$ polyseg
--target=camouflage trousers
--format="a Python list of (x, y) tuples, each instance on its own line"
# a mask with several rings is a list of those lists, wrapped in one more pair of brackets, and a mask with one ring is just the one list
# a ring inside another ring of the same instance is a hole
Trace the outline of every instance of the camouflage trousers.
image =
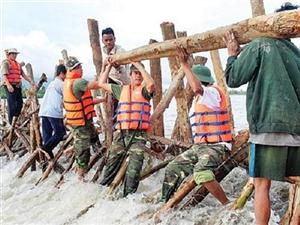
[(112, 146), (110, 147), (109, 152), (108, 160), (104, 169), (104, 173), (103, 178), (100, 184), (109, 186), (118, 172), (120, 168), (123, 161), (128, 157), (129, 162), (125, 176), (124, 185), (123, 195), (126, 196), (131, 193), (134, 193), (137, 189), (139, 184), (140, 174), (142, 168), (144, 157), (144, 147), (146, 142), (145, 137), (146, 133), (142, 131), (137, 131), (134, 136), (130, 147), (127, 151), (125, 147), (129, 144), (130, 140), (133, 135), (134, 131), (123, 131), (123, 135), (120, 131), (115, 131)]
[(79, 126), (73, 127), (74, 146), (76, 163), (81, 168), (87, 169), (89, 161), (91, 155), (90, 152), (90, 146), (96, 145), (96, 144), (100, 145), (98, 135), (93, 124), (91, 120), (88, 120), (84, 126)]
[(177, 189), (186, 177), (193, 174), (195, 181), (198, 185), (214, 180), (215, 178), (213, 171), (216, 168), (221, 164), (225, 155), (229, 150), (225, 145), (219, 144), (209, 145), (205, 145), (195, 144), (188, 150), (184, 152), (178, 156), (171, 162), (170, 162), (166, 168), (165, 175), (162, 188), (162, 196), (161, 200), (167, 202), (172, 195)]

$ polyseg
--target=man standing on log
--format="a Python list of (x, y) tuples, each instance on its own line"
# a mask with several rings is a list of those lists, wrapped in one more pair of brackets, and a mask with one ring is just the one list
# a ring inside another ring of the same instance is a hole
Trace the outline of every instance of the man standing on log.
[(213, 169), (217, 168), (222, 162), (226, 154), (230, 152), (232, 138), (230, 122), (230, 116), (227, 110), (227, 104), (225, 96), (219, 87), (213, 85), (214, 81), (209, 70), (206, 66), (198, 65), (191, 68), (188, 62), (189, 56), (185, 48), (178, 47), (178, 56), (182, 67), (187, 77), (187, 81), (191, 87), (195, 95), (194, 112), (192, 116), (195, 120), (192, 124), (194, 134), (193, 137), (195, 144), (189, 149), (175, 158), (166, 168), (165, 177), (163, 183), (161, 200), (167, 202), (186, 177), (193, 174), (196, 185), (204, 185), (210, 193), (220, 202), (224, 205), (229, 202), (220, 184), (216, 181)]
[(100, 145), (98, 135), (93, 124), (93, 117), (96, 115), (94, 109), (94, 105), (106, 101), (102, 98), (93, 99), (91, 95), (91, 89), (98, 89), (101, 87), (98, 81), (88, 81), (82, 78), (83, 74), (81, 63), (74, 57), (70, 56), (66, 64), (68, 69), (64, 85), (63, 97), (64, 101), (64, 106), (66, 113), (67, 124), (71, 125), (73, 129), (74, 141), (75, 157), (78, 168), (77, 171), (79, 176), (79, 180), (83, 180), (89, 162), (90, 156), (90, 146), (95, 145)]
[[(63, 120), (64, 116), (63, 115), (63, 94), (64, 80), (66, 76), (67, 71), (65, 65), (58, 65), (55, 72), (55, 77), (53, 81), (51, 81), (46, 91), (40, 108), (39, 115), (42, 120), (43, 147), (43, 148), (49, 155), (52, 160), (54, 157), (52, 150), (54, 149), (63, 138), (66, 132)], [(47, 163), (43, 164), (47, 166)]]
[[(110, 93), (119, 101), (118, 108), (116, 113), (117, 117), (117, 121), (115, 125), (116, 130), (114, 133), (113, 143), (109, 151), (109, 157), (104, 172), (104, 176), (101, 182), (102, 185), (110, 185), (121, 167), (123, 160), (129, 160), (124, 183), (124, 196), (133, 193), (137, 190), (139, 184), (140, 174), (142, 168), (144, 156), (144, 152), (143, 148), (146, 142), (145, 139), (146, 133), (150, 128), (150, 114), (151, 108), (150, 101), (154, 92), (154, 82), (152, 78), (144, 68), (143, 64), (137, 62), (133, 62), (130, 68), (130, 77), (131, 81), (130, 85), (120, 85), (103, 83), (101, 87), (105, 90)], [(111, 65), (107, 65), (102, 75), (101, 76), (103, 81), (107, 79)]]
[[(254, 206), (255, 210), (256, 224), (261, 225), (267, 225), (270, 217), (270, 203), (269, 192), (271, 184), (271, 180), (284, 181), (286, 176), (300, 176), (300, 101), (300, 51), (289, 39), (257, 38), (252, 41), (240, 52), (240, 47), (232, 32), (228, 32), (223, 39), (227, 47), (229, 55), (225, 72), (226, 81), (229, 87), (238, 87), (244, 84), (248, 83), (246, 102), (247, 110), (247, 119), (249, 124), (251, 145), (250, 149), (249, 176), (254, 177), (255, 195)], [(294, 9), (298, 8), (289, 3), (282, 6), (277, 12)]]
[(33, 81), (24, 73), (21, 66), (16, 60), (17, 56), (19, 53), (16, 48), (13, 48), (5, 50), (5, 52), (7, 59), (6, 59), (2, 62), (1, 69), (1, 73), (3, 76), (3, 80), (4, 82), (7, 99), (8, 111), (8, 119), (10, 124), (12, 124), (13, 116), (17, 117), (20, 115), (23, 104), (22, 92), (21, 83), (21, 77), (22, 77), (27, 81), (34, 87), (35, 85)]

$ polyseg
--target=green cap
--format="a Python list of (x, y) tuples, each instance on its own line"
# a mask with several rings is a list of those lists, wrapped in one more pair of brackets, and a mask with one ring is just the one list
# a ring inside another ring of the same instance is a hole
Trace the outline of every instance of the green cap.
[(77, 66), (81, 64), (76, 57), (70, 56), (67, 61), (66, 63), (66, 67), (70, 70), (72, 70), (77, 67)]
[(215, 82), (208, 67), (200, 65), (196, 65), (192, 67), (192, 70), (197, 79), (201, 81), (202, 82), (206, 82), (210, 84), (213, 84)]

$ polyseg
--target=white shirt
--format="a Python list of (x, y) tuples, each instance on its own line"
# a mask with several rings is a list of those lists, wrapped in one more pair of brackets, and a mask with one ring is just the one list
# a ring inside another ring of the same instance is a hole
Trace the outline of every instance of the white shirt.
[[(195, 102), (196, 100), (198, 104), (202, 104), (214, 110), (216, 110), (220, 109), (221, 103), (221, 97), (218, 91), (215, 87), (211, 86), (205, 87), (207, 86), (202, 86), (203, 88), (203, 95), (201, 96), (200, 94), (196, 96)], [(225, 142), (221, 142), (217, 144), (223, 144), (231, 151), (232, 145), (233, 144)]]
[(57, 77), (52, 81), (51, 81), (47, 89), (43, 98), (39, 113), (39, 116), (51, 117), (56, 118), (63, 118), (63, 86), (64, 82), (59, 78)]

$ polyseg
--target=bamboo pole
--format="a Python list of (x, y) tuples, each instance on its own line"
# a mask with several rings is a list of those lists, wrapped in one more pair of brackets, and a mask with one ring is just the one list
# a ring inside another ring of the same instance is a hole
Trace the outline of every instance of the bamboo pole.
[[(174, 136), (171, 137), (174, 138), (178, 140), (181, 140), (188, 143), (193, 141), (192, 140), (192, 135), (189, 121), (187, 104), (186, 97), (183, 80), (181, 78), (178, 85), (175, 93), (175, 97), (177, 108), (177, 117), (181, 119), (177, 121), (179, 124), (178, 129), (176, 129), (174, 133), (173, 131)], [(167, 22), (165, 22), (160, 25), (161, 27), (163, 38), (164, 40), (168, 40), (176, 38), (175, 29), (175, 27), (173, 23)], [(180, 68), (180, 64), (176, 58), (177, 57), (168, 57), (169, 65), (171, 72), (172, 80), (177, 75)], [(176, 128), (176, 124), (175, 127)]]
[(172, 56), (176, 55), (176, 46), (180, 44), (187, 49), (188, 53), (203, 52), (227, 47), (226, 46), (222, 39), (225, 33), (230, 30), (234, 32), (237, 39), (240, 44), (245, 44), (258, 37), (291, 38), (300, 37), (300, 10), (295, 10), (291, 11), (288, 11), (261, 16), (244, 20), (237, 23), (222, 27), (217, 28), (203, 33), (193, 35), (186, 37), (165, 41), (144, 46), (122, 53), (117, 54), (112, 57), (113, 61), (119, 64), (126, 64), (132, 61), (139, 61), (154, 58), (159, 58)]
[(251, 195), (253, 191), (254, 187), (253, 179), (251, 177), (247, 182), (245, 186), (244, 186), (240, 195), (235, 201), (231, 207), (231, 209), (233, 209), (234, 210), (243, 208), (246, 203), (248, 199)]
[[(159, 57), (158, 59), (151, 59), (150, 62), (150, 73), (155, 83), (155, 92), (153, 98), (153, 109), (155, 110), (160, 101), (161, 101), (163, 93), (162, 88), (162, 83), (161, 64)], [(157, 122), (153, 128), (153, 134), (159, 136), (164, 136), (164, 118), (163, 113), (158, 117)], [(149, 44), (157, 43), (157, 41), (152, 39), (150, 39)]]

